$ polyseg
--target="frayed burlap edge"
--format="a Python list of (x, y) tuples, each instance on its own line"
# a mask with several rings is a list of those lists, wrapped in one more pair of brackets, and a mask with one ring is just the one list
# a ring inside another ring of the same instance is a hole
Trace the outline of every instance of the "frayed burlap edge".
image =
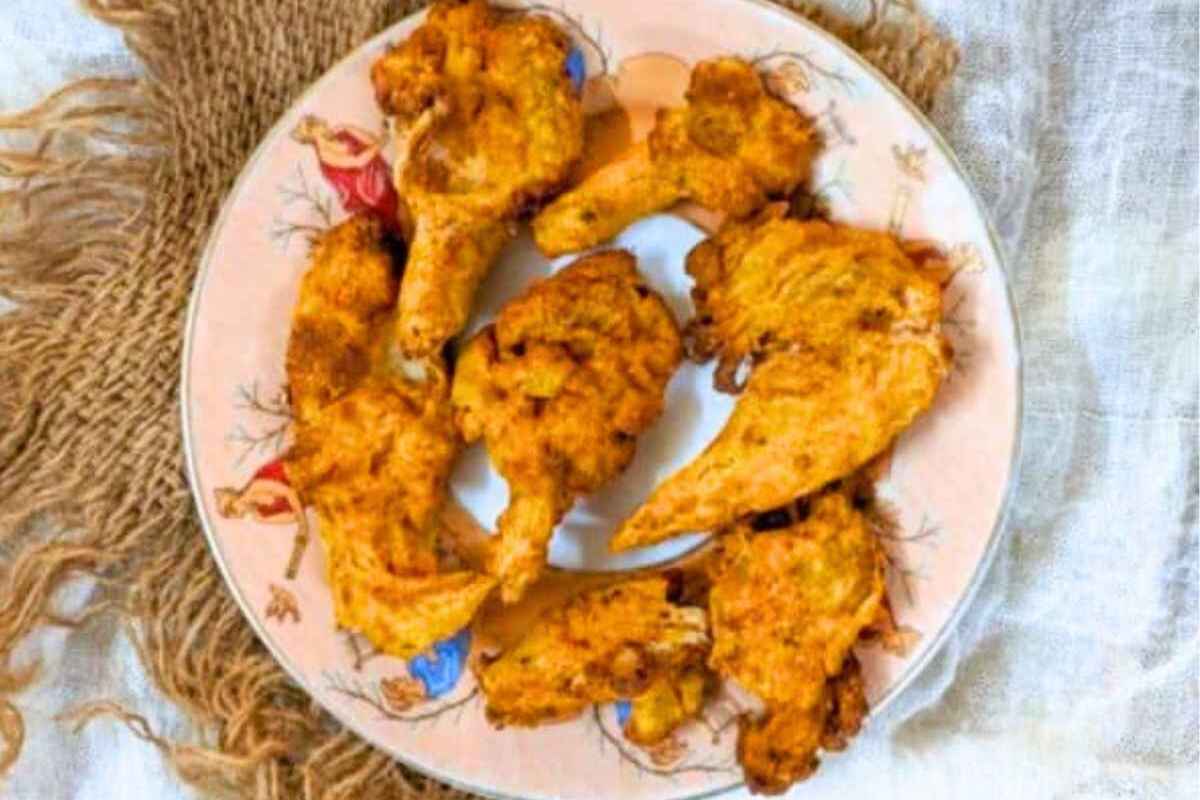
[[(132, 711), (105, 700), (64, 712), (61, 722), (82, 725), (100, 715), (115, 717), (162, 752), (183, 779), (215, 795), (266, 798), (458, 798), (467, 796), (407, 770), (342, 728), (293, 685), (255, 637), (228, 593), (202, 540), (183, 473), (177, 395), (184, 314), (199, 253), (224, 195), (252, 148), (297, 94), (356, 44), (419, 4), (410, 0), (345, 0), (338, 5), (292, 0), (82, 0), (90, 13), (121, 30), (146, 72), (141, 79), (89, 79), (67, 86), (27, 112), (0, 117), (0, 131), (28, 136), (29, 147), (0, 151), (0, 291), (20, 305), (0, 321), (0, 613), (0, 776), (18, 760), (25, 728), (18, 707), (19, 690), (36, 678), (37, 665), (13, 663), (13, 649), (39, 625), (78, 625), (94, 614), (119, 614), (158, 688), (213, 734), (206, 747), (164, 740)], [(889, 76), (919, 106), (927, 110), (955, 68), (958, 51), (905, 3), (875, 3), (865, 20), (849, 20), (814, 2), (783, 2), (839, 36)], [(82, 619), (62, 619), (54, 612), (54, 594), (69, 578), (95, 576), (104, 590)]]

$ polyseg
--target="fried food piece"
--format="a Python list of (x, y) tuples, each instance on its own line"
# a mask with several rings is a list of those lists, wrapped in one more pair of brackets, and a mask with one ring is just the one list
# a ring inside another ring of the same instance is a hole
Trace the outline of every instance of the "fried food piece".
[(713, 582), (708, 604), (714, 645), (708, 664), (723, 677), (732, 678), (763, 701), (766, 711), (759, 719), (747, 716), (739, 720), (738, 755), (751, 791), (778, 794), (816, 769), (818, 749), (841, 749), (857, 731), (867, 711), (861, 676), (850, 649), (885, 610), (885, 558), (867, 521), (842, 492), (827, 492), (809, 501), (807, 517), (780, 529), (758, 532), (751, 522), (740, 523), (718, 541), (719, 554), (712, 560)]
[(857, 734), (868, 712), (860, 666), (853, 653), (847, 655), (843, 670), (830, 680), (815, 707), (783, 706), (757, 719), (743, 718), (739, 720), (739, 736), (736, 749), (738, 761), (742, 766), (746, 782), (753, 794), (782, 794), (794, 784), (811, 776), (819, 766), (818, 750), (833, 752), (844, 750), (853, 736)]
[(373, 348), (395, 302), (398, 286), (389, 252), (382, 243), (383, 231), (380, 223), (367, 215), (355, 216), (329, 230), (315, 242), (310, 258), (310, 267), (301, 280), (285, 360), (292, 410), (298, 422), (306, 421), (331, 402), (346, 394), (365, 377), (371, 368)]
[(934, 269), (913, 261), (890, 236), (822, 223), (781, 219), (774, 210), (751, 222), (732, 224), (691, 252), (687, 269), (697, 282), (693, 293), (698, 319), (690, 328), (694, 356), (718, 355), (717, 388), (735, 389), (735, 372), (747, 357), (754, 363), (743, 393), (724, 429), (699, 457), (658, 486), (644, 505), (622, 524), (610, 546), (618, 551), (651, 544), (684, 532), (714, 530), (745, 515), (778, 507), (849, 474), (881, 452), (930, 405), (950, 366), (950, 348), (941, 330), (942, 300)]
[(545, 614), (517, 645), (477, 669), (478, 682), (484, 696), (486, 717), (496, 726), (529, 726), (573, 718), (590, 705), (641, 696), (662, 679), (702, 667), (709, 648), (706, 614), (702, 608), (676, 606), (668, 601), (669, 581), (656, 575), (582, 593)]
[(566, 35), (548, 18), (527, 13), (502, 12), (482, 0), (444, 0), (434, 5), (423, 25), (372, 65), (371, 78), (380, 107), (392, 117), (399, 157), (395, 167), (395, 184), (405, 202), (410, 251), (400, 295), (397, 340), (401, 352), (412, 358), (430, 358), (467, 323), (475, 291), (504, 245), (514, 236), (516, 216), (562, 185), (583, 153), (583, 119), (581, 103), (564, 65), (571, 45)]
[(819, 221), (800, 221), (784, 217), (786, 209), (777, 204), (746, 223), (726, 225), (716, 236), (698, 244), (688, 256), (686, 269), (695, 282), (692, 292), (696, 315), (688, 330), (692, 356), (698, 360), (718, 357), (717, 388), (731, 393), (739, 390), (734, 377), (746, 359), (758, 359), (772, 352), (803, 349), (842, 358), (853, 353), (860, 339), (910, 339), (933, 355), (932, 365), (948, 366), (947, 344), (941, 330), (943, 264), (935, 252), (921, 245), (900, 243), (889, 234)]
[(622, 251), (607, 251), (583, 258), (533, 287), (503, 308), (495, 322), (469, 341), (457, 363), (451, 402), (466, 442), (484, 439), (493, 462), (510, 486), (510, 504), (498, 521), (499, 539), (491, 559), (491, 572), (501, 580), (504, 602), (515, 602), (542, 572), (551, 533), (579, 495), (594, 491), (620, 473), (634, 457), (637, 437), (662, 413), (664, 389), (682, 358), (682, 345), (676, 324), (662, 299), (642, 283), (631, 254)]
[(317, 510), (338, 624), (364, 633), (382, 651), (405, 658), (465, 627), (495, 581), (487, 576), (464, 572), (439, 575), (436, 524), (450, 470), (462, 445), (448, 407), (449, 379), (442, 372), (423, 382), (411, 382), (390, 371), (381, 341), (397, 284), (379, 223), (360, 216), (332, 229), (315, 245), (311, 268), (302, 280), (286, 360), (295, 419), (295, 442), (285, 460), (287, 475), (302, 498)]
[(684, 108), (661, 109), (647, 141), (634, 147), (625, 157), (598, 171), (545, 208), (533, 221), (534, 237), (540, 249), (549, 256), (585, 249), (610, 239), (635, 220), (687, 199), (736, 219), (751, 214), (770, 200), (788, 195), (809, 176), (818, 140), (809, 120), (791, 106), (769, 94), (754, 66), (737, 58), (727, 57), (698, 63), (693, 70)]
[(643, 693), (632, 699), (630, 706), (630, 715), (623, 732), (629, 740), (643, 747), (650, 746), (662, 741), (686, 722), (699, 716), (705, 703), (716, 687), (715, 676), (701, 664), (676, 674), (665, 675), (657, 680)]

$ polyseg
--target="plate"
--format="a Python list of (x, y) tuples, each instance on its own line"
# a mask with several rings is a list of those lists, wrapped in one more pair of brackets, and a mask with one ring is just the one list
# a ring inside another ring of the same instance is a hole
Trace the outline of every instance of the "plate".
[[(455, 786), (498, 797), (671, 799), (720, 793), (741, 783), (733, 751), (737, 698), (722, 696), (699, 721), (651, 751), (635, 747), (620, 734), (626, 706), (604, 706), (571, 722), (530, 730), (495, 731), (487, 724), (467, 661), (481, 634), (466, 630), (407, 662), (373, 653), (363, 639), (335, 628), (321, 546), (295, 547), (302, 513), (279, 464), (290, 430), (283, 365), (291, 314), (311, 237), (350, 214), (388, 208), (390, 147), (367, 79), (372, 60), (422, 22), (418, 13), (361, 46), (316, 83), (277, 124), (253, 155), (224, 206), (203, 257), (188, 318), (181, 395), (186, 462), (203, 527), (228, 585), (261, 638), (298, 683), (347, 726), (400, 760)], [(869, 648), (860, 651), (874, 714), (885, 708), (930, 658), (967, 605), (999, 540), (1017, 456), (1021, 402), (1019, 334), (1000, 252), (983, 210), (950, 150), (929, 123), (878, 73), (831, 36), (778, 6), (745, 0), (662, 0), (652, 16), (600, 0), (567, 0), (522, 11), (551, 15), (571, 34), (579, 51), (573, 62), (588, 104), (623, 108), (636, 139), (656, 105), (679, 102), (691, 63), (729, 52), (756, 61), (771, 88), (814, 117), (826, 143), (815, 169), (812, 201), (841, 221), (936, 242), (957, 270), (946, 296), (946, 327), (956, 351), (956, 366), (931, 411), (901, 437), (881, 480), (880, 493), (896, 510), (900, 530), (885, 543), (891, 565), (889, 587), (898, 621), (911, 632), (912, 645), (904, 656)], [(563, 571), (624, 569), (671, 559), (703, 538), (697, 535), (616, 559), (605, 552), (607, 534), (664, 476), (699, 452), (723, 424), (733, 400), (711, 390), (710, 368), (687, 365), (671, 381), (663, 419), (641, 439), (637, 457), (627, 475), (574, 509), (555, 536), (550, 560)], [(683, 258), (712, 220), (688, 208), (642, 220), (619, 237), (683, 321), (691, 312)], [(506, 299), (565, 262), (544, 260), (524, 235), (508, 249), (480, 294), (472, 327), (484, 324)], [(452, 480), (452, 493), (469, 518), (489, 527), (508, 496), (480, 449), (466, 453)], [(325, 135), (352, 139), (366, 156), (352, 169), (321, 163), (311, 120), (325, 121)]]

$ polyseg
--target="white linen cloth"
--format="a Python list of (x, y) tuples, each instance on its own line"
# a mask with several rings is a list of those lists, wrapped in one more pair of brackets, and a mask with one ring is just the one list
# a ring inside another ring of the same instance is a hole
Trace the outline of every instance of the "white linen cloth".
[[(1167, 798), (1200, 796), (1198, 764), (1198, 357), (1198, 4), (1193, 0), (1007, 0), (1003, 2), (925, 1), (923, 8), (963, 46), (963, 66), (934, 118), (960, 156), (995, 220), (1008, 258), (1024, 332), (1026, 381), (1024, 460), (1009, 532), (986, 582), (955, 635), (922, 678), (843, 755), (830, 758), (815, 779), (794, 791), (795, 797), (998, 798)], [(94, 623), (78, 631), (40, 633), (25, 651), (44, 660), (43, 679), (17, 700), (26, 715), (29, 741), (12, 775), (0, 781), (0, 796), (25, 800), (191, 797), (153, 750), (113, 722), (99, 721), (77, 735), (51, 718), (66, 707), (100, 697), (122, 700), (166, 736), (203, 737), (149, 685), (123, 632), (111, 623)], [(70, 77), (135, 69), (117, 35), (83, 16), (69, 0), (1, 0), (0, 19), (0, 111), (26, 106)]]

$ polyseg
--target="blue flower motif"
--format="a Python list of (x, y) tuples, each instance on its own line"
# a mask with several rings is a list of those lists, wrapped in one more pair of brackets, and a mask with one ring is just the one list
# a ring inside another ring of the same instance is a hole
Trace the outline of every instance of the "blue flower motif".
[(570, 50), (565, 60), (565, 67), (568, 74), (577, 91), (581, 91), (586, 77), (586, 64), (583, 52), (579, 48), (575, 47)]
[(470, 649), (471, 637), (469, 628), (465, 628), (456, 635), (435, 644), (431, 651), (416, 656), (408, 661), (409, 674), (424, 684), (427, 698), (437, 698), (451, 691), (456, 685), (462, 673)]
[(617, 720), (619, 725), (624, 728), (631, 714), (631, 703), (627, 700), (619, 700), (614, 704)]

